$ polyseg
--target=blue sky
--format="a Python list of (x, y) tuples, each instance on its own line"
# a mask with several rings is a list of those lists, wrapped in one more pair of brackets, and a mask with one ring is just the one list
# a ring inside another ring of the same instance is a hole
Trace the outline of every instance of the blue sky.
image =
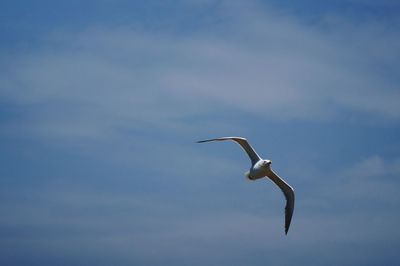
[[(400, 231), (396, 228), (400, 221), (400, 104), (400, 35), (399, 4), (395, 1), (363, 1), (359, 0), (325, 1), (202, 1), (1, 1), (0, 10), (0, 262), (9, 265), (292, 265), (399, 265)], [(232, 135), (247, 137), (262, 157), (273, 160), (273, 168), (295, 188), (297, 201), (290, 231), (284, 236), (283, 194), (268, 180), (246, 181), (244, 175), (250, 165), (248, 158), (235, 143), (194, 144), (195, 140)]]

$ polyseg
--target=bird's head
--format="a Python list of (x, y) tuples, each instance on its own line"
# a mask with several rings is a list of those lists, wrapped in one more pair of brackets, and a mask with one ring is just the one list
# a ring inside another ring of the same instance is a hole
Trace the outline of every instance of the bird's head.
[(270, 166), (272, 162), (271, 160), (263, 160), (262, 164), (265, 166)]

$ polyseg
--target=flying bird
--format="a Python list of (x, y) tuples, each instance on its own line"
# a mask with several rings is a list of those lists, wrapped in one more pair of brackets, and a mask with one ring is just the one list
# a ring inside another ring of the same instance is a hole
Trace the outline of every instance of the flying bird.
[(294, 189), (274, 172), (271, 168), (272, 160), (265, 160), (260, 157), (248, 142), (247, 139), (240, 137), (220, 137), (222, 138), (209, 139), (205, 140), (197, 141), (197, 143), (201, 143), (215, 141), (220, 141), (231, 140), (236, 142), (242, 147), (249, 157), (251, 161), (251, 169), (244, 174), (250, 180), (254, 180), (262, 178), (267, 177), (273, 181), (282, 191), (286, 199), (285, 216), (285, 235), (288, 232), (290, 225), (294, 209), (294, 205), (295, 199)]

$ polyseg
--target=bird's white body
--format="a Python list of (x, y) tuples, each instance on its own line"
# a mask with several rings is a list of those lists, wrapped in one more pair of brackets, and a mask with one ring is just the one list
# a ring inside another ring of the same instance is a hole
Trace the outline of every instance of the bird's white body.
[(237, 137), (224, 137), (220, 138), (198, 141), (198, 143), (201, 143), (213, 141), (221, 141), (230, 140), (234, 141), (240, 145), (248, 155), (250, 159), (252, 164), (250, 170), (244, 174), (250, 180), (256, 180), (265, 177), (269, 178), (272, 181), (282, 190), (286, 199), (285, 216), (285, 233), (287, 233), (289, 229), (294, 209), (294, 205), (295, 199), (294, 189), (288, 184), (271, 169), (271, 161), (262, 159), (251, 146), (245, 138)]
[(245, 173), (245, 176), (250, 180), (254, 180), (262, 178), (268, 176), (271, 172), (271, 167), (270, 169), (271, 161), (269, 160), (259, 160), (256, 164), (252, 165), (249, 171)]

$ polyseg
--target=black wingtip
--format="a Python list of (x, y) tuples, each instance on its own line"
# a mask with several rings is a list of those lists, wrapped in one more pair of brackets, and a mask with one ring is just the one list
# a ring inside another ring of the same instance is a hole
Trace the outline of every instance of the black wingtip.
[(204, 140), (196, 141), (196, 143), (202, 143), (207, 142), (214, 141), (217, 139), (208, 139)]

